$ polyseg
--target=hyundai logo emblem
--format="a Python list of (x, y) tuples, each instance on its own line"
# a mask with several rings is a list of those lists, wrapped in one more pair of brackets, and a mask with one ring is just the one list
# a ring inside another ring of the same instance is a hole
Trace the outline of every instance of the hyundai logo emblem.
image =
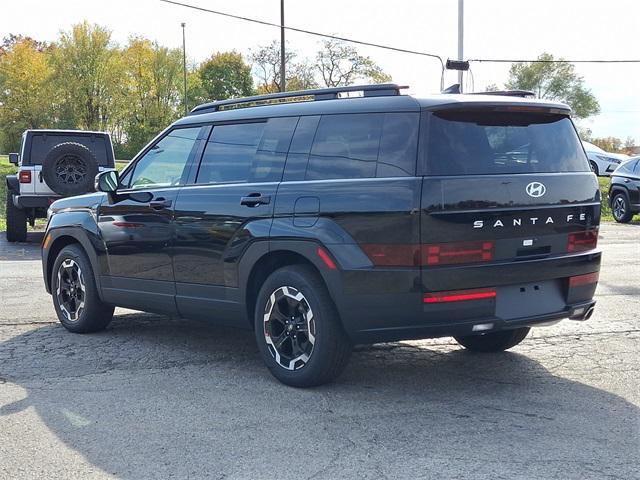
[(541, 197), (546, 194), (546, 189), (545, 185), (539, 182), (530, 182), (526, 187), (526, 193), (530, 196), (536, 198)]

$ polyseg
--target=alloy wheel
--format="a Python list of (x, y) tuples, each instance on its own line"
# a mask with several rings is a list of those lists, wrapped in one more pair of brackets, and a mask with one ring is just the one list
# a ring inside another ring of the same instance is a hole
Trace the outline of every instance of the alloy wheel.
[(81, 158), (75, 155), (65, 155), (55, 164), (55, 173), (57, 178), (64, 184), (77, 184), (83, 181), (87, 174), (87, 166), (85, 161)]
[(61, 264), (58, 270), (57, 277), (57, 288), (56, 293), (58, 305), (68, 321), (73, 322), (77, 321), (85, 307), (86, 289), (83, 275), (80, 266), (72, 259), (66, 259)]
[(624, 198), (622, 196), (618, 196), (614, 199), (613, 206), (613, 212), (616, 218), (616, 219), (620, 219), (624, 217), (626, 213), (626, 206)]
[(270, 295), (264, 310), (264, 336), (268, 349), (278, 365), (287, 370), (296, 370), (304, 367), (310, 359), (313, 352), (315, 341), (315, 322), (313, 313), (307, 300), (301, 292), (291, 286), (281, 286)]

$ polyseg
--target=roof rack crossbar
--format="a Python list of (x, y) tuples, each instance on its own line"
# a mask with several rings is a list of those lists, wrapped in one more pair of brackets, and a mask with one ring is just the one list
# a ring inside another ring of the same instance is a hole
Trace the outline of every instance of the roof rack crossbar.
[(254, 104), (258, 106), (269, 104), (274, 100), (299, 99), (305, 99), (314, 101), (334, 99), (339, 98), (340, 93), (357, 92), (363, 92), (364, 97), (399, 95), (401, 89), (409, 88), (406, 86), (401, 86), (391, 83), (384, 84), (364, 85), (357, 85), (306, 90), (273, 93), (242, 98), (230, 99), (216, 101), (200, 105), (192, 109), (190, 114), (196, 114), (213, 112), (218, 111), (223, 107), (239, 106), (245, 104)]
[(474, 95), (488, 95), (509, 96), (525, 98), (530, 97), (535, 97), (535, 93), (531, 91), (525, 90), (514, 89), (512, 90), (502, 90), (494, 91), (476, 92), (468, 93)]

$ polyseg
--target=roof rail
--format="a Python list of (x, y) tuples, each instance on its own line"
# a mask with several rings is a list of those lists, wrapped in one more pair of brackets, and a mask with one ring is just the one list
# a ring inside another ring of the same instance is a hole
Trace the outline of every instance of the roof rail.
[(506, 90), (492, 91), (478, 92), (468, 93), (474, 95), (488, 95), (509, 96), (525, 98), (531, 97), (531, 98), (535, 97), (535, 93), (531, 91), (515, 89), (513, 90)]
[(240, 98), (221, 100), (199, 105), (191, 110), (190, 115), (215, 112), (221, 109), (232, 108), (237, 108), (241, 106), (260, 106), (278, 103), (290, 103), (302, 101), (317, 101), (322, 100), (337, 99), (341, 93), (356, 92), (362, 91), (365, 97), (384, 96), (394, 96), (400, 94), (400, 90), (408, 87), (390, 83), (385, 84), (363, 85), (357, 85), (306, 90), (283, 92)]

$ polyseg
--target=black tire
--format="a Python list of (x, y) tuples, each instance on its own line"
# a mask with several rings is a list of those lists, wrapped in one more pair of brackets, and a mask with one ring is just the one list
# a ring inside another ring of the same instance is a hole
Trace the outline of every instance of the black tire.
[(612, 215), (617, 222), (622, 223), (627, 223), (631, 220), (633, 216), (627, 195), (622, 192), (617, 192), (614, 196), (611, 202)]
[(595, 176), (599, 176), (599, 170), (598, 166), (595, 162), (590, 160), (590, 164), (591, 170), (597, 175)]
[(93, 191), (95, 177), (98, 172), (97, 160), (91, 151), (84, 145), (73, 142), (66, 142), (54, 146), (47, 154), (43, 162), (42, 174), (46, 183), (52, 190), (61, 195), (70, 196), (82, 194)]
[[(309, 387), (324, 384), (337, 378), (347, 365), (352, 349), (352, 345), (343, 329), (335, 306), (320, 276), (312, 267), (304, 265), (292, 265), (277, 270), (270, 275), (264, 283), (257, 297), (255, 313), (255, 332), (258, 345), (262, 358), (272, 374), (283, 383), (295, 387)], [(274, 319), (285, 309), (290, 309), (285, 317), (298, 318), (296, 327), (301, 326), (302, 330), (295, 332), (291, 326), (284, 327), (284, 323)], [(278, 351), (274, 342), (279, 338), (285, 339)], [(264, 321), (267, 311), (273, 320)], [(297, 332), (297, 338), (295, 345), (299, 347), (294, 352), (294, 340)], [(288, 328), (292, 329), (290, 338), (283, 337), (289, 334)], [(301, 296), (303, 300), (296, 300), (293, 296)], [(272, 296), (277, 299), (274, 305), (271, 301)], [(280, 361), (276, 360), (276, 352), (283, 352), (278, 354)], [(277, 330), (276, 325), (282, 325), (283, 329)], [(309, 336), (305, 331), (312, 332)], [(303, 353), (296, 356), (295, 352)]]
[(471, 351), (478, 352), (500, 352), (511, 348), (522, 342), (526, 337), (530, 330), (529, 326), (521, 328), (502, 331), (480, 335), (458, 336), (454, 337), (457, 342), (465, 348)]
[[(57, 256), (52, 270), (51, 287), (54, 307), (59, 320), (66, 329), (75, 333), (88, 333), (104, 330), (113, 318), (114, 307), (106, 304), (100, 300), (95, 282), (94, 275), (89, 259), (83, 249), (78, 245), (70, 245), (63, 248)], [(82, 308), (69, 308), (69, 301), (70, 295), (64, 295), (65, 286), (69, 283), (63, 280), (73, 276), (68, 274), (74, 270), (74, 264), (80, 269), (77, 277), (80, 281), (83, 288), (76, 287), (75, 292), (81, 291), (82, 295), (76, 299), (76, 307), (82, 302)]]
[(25, 242), (27, 238), (27, 217), (25, 211), (15, 206), (13, 202), (13, 195), (11, 191), (8, 191), (6, 201), (6, 226), (7, 224), (6, 237), (8, 242)]

